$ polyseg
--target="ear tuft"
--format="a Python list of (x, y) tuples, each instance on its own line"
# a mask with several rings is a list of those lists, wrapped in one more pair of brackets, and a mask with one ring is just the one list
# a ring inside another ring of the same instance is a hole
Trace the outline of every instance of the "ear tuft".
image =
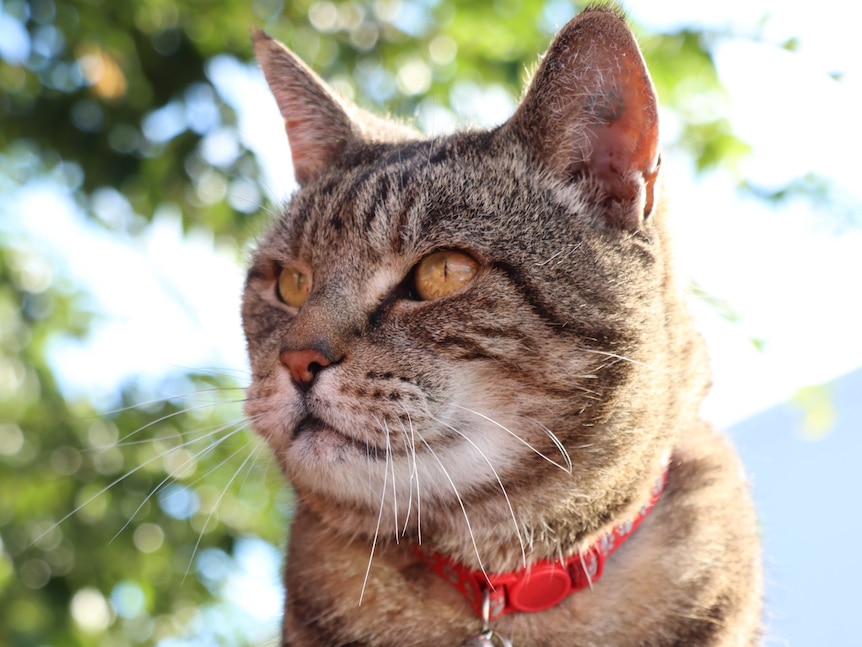
[(636, 230), (653, 209), (659, 164), (658, 106), (654, 89), (639, 49), (633, 35), (618, 11), (598, 6), (581, 13), (566, 25), (549, 48), (518, 110), (509, 124), (552, 172), (565, 181), (587, 178), (603, 199), (616, 204), (608, 212), (609, 225)]

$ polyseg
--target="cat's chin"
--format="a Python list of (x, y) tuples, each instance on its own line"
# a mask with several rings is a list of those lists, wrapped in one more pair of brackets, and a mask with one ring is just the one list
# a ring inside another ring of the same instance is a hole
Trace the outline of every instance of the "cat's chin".
[(313, 416), (307, 416), (294, 429), (290, 452), (299, 459), (305, 461), (310, 459), (323, 462), (341, 462), (359, 456), (365, 459), (378, 453), (379, 449), (344, 433)]

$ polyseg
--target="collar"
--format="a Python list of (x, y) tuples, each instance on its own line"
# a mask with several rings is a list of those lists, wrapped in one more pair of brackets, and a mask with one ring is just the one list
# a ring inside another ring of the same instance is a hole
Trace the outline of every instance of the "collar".
[(551, 608), (573, 593), (592, 586), (602, 575), (605, 560), (631, 536), (654, 507), (663, 491), (667, 478), (666, 467), (651, 490), (649, 499), (634, 518), (616, 525), (585, 550), (563, 560), (541, 560), (517, 571), (493, 574), (470, 569), (443, 555), (426, 552), (417, 547), (416, 552), (425, 563), (464, 595), (478, 616), (486, 622), (514, 612), (535, 613)]

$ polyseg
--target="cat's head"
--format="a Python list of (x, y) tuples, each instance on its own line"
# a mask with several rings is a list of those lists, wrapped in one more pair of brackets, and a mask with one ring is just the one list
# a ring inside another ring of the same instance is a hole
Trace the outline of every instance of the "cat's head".
[(654, 90), (633, 36), (617, 13), (599, 9), (584, 12), (564, 28), (548, 51), (515, 115), (498, 129), (427, 139), (404, 127), (368, 115), (338, 97), (288, 50), (262, 33), (255, 35), (256, 53), (283, 116), (300, 189), (260, 243), (249, 270), (242, 310), (253, 374), (246, 410), (253, 425), (270, 444), (299, 495), (321, 510), (340, 511), (348, 532), (373, 532), (379, 516), (411, 535), (456, 532), (474, 518), (473, 526), (530, 528), (530, 533), (570, 534), (576, 539), (637, 500), (672, 447), (680, 419), (694, 415), (705, 384), (688, 358), (696, 346), (672, 279), (658, 191), (658, 112)]

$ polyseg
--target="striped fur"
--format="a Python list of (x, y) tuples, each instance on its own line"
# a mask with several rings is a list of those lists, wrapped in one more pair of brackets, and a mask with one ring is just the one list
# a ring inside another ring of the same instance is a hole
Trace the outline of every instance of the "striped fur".
[[(665, 211), (658, 199), (658, 124), (654, 92), (633, 38), (619, 15), (606, 9), (591, 9), (567, 24), (546, 55), (517, 113), (499, 128), (430, 139), (366, 114), (338, 98), (292, 54), (264, 34), (256, 34), (256, 52), (285, 120), (300, 189), (261, 241), (249, 269), (242, 311), (253, 375), (246, 411), (274, 451), (297, 499), (289, 541), (283, 645), (456, 646), (480, 629), (466, 602), (415, 558), (415, 545), (446, 554), (471, 567), (500, 573), (540, 559), (572, 555), (643, 504), (666, 456), (672, 456), (667, 492), (640, 530), (609, 561), (602, 581), (543, 613), (505, 616), (496, 627), (519, 647), (594, 645), (757, 645), (759, 632), (760, 578), (755, 522), (744, 480), (732, 450), (697, 415), (709, 381), (701, 340), (691, 325), (672, 266)], [(479, 270), (464, 287), (435, 301), (415, 297), (414, 267), (437, 250), (460, 250), (476, 260)], [(301, 308), (288, 306), (277, 297), (278, 274), (286, 265), (303, 269), (312, 288)], [(293, 377), (286, 357), (298, 350), (321, 358), (307, 384)]]

